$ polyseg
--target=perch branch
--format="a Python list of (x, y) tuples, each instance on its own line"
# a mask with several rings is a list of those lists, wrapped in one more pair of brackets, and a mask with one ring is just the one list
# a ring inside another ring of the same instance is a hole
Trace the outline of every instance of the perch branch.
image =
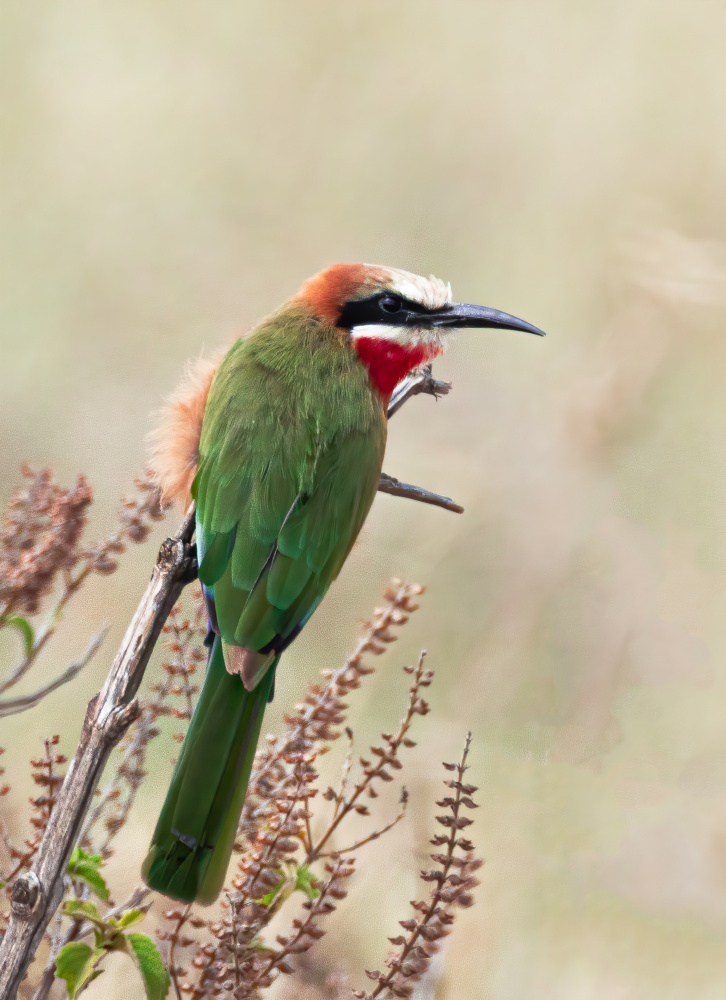
[(406, 377), (396, 388), (392, 394), (387, 413), (389, 419), (402, 407), (405, 402), (413, 396), (423, 393), (437, 397), (448, 394), (452, 387), (450, 383), (433, 378), (431, 364), (425, 366), (417, 372)]
[[(427, 365), (419, 371), (410, 375), (399, 384), (392, 394), (387, 413), (388, 420), (402, 407), (407, 400), (418, 394), (430, 394), (436, 399), (440, 396), (448, 394), (451, 389), (450, 383), (433, 378), (431, 365)], [(378, 491), (399, 497), (411, 499), (439, 507), (457, 513), (462, 513), (464, 508), (448, 497), (438, 495), (422, 487), (404, 483), (383, 472), (379, 480)]]
[(63, 876), (83, 819), (110, 752), (140, 711), (135, 695), (151, 652), (171, 608), (196, 569), (191, 542), (194, 524), (192, 509), (187, 512), (178, 535), (163, 542), (149, 583), (125, 635), (102, 691), (89, 702), (78, 748), (59, 793), (32, 869), (18, 876), (13, 886), (11, 901), (11, 919), (0, 949), (0, 996), (5, 1000), (15, 1000), (20, 983), (63, 894)]
[(400, 497), (412, 499), (458, 513), (462, 513), (464, 508), (451, 499), (431, 492), (422, 487), (401, 482), (385, 473), (381, 473), (378, 487), (378, 491)]

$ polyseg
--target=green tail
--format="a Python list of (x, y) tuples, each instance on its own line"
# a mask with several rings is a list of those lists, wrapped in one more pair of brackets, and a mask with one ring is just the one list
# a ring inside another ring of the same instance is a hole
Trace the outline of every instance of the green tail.
[(183, 902), (211, 903), (215, 900), (224, 883), (259, 737), (263, 715), (274, 681), (276, 661), (252, 692), (247, 692), (239, 676), (228, 674), (224, 664), (221, 642), (217, 635), (214, 640), (204, 685), (167, 793), (148, 853), (142, 867), (143, 878), (151, 888)]

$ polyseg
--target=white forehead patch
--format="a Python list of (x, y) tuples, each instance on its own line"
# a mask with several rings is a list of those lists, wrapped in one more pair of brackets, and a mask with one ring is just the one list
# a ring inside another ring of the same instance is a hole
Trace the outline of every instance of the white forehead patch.
[(404, 298), (417, 303), (428, 309), (437, 309), (452, 301), (452, 293), (450, 283), (446, 283), (431, 275), (427, 278), (400, 269), (390, 268), (384, 268), (387, 277), (386, 286), (390, 291), (395, 292)]

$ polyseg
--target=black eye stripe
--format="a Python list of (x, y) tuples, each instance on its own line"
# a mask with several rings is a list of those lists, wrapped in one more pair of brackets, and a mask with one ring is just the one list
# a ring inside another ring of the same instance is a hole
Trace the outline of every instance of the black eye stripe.
[[(429, 315), (436, 310), (428, 310), (419, 303), (413, 302), (391, 292), (382, 292), (363, 300), (353, 301), (346, 303), (338, 319), (337, 325), (344, 329), (350, 329), (356, 326), (364, 325), (379, 324), (383, 325), (393, 323), (397, 325), (408, 325), (415, 321), (416, 317)], [(394, 306), (394, 302), (398, 304), (398, 309), (386, 306)]]

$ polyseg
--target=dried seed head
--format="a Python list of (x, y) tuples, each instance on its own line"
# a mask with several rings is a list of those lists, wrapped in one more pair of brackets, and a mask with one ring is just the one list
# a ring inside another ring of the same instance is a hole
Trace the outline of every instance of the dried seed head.
[(51, 590), (58, 572), (75, 566), (81, 555), (78, 546), (87, 518), (87, 509), (92, 501), (92, 491), (83, 476), (79, 476), (75, 487), (65, 490), (55, 482), (50, 470), (34, 471), (25, 465), (22, 471), (29, 484), (12, 495), (0, 524), (0, 610), (10, 607), (22, 613), (33, 614), (38, 611), (41, 599)]

